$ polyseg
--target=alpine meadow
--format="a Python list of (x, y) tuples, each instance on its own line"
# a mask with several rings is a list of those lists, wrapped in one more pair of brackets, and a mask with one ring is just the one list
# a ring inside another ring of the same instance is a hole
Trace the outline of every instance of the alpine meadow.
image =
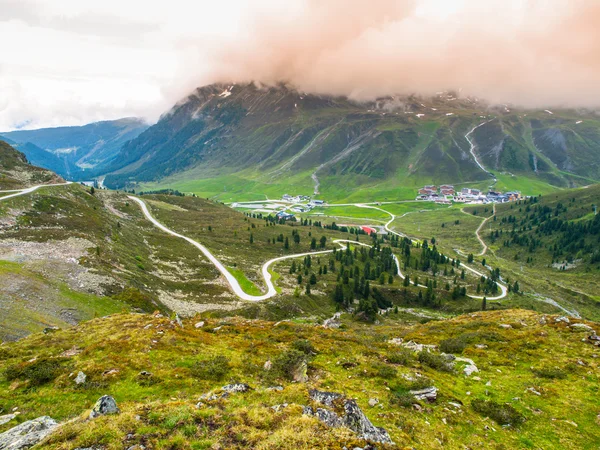
[(596, 1), (349, 0), (173, 2), (4, 1), (0, 23), (7, 49), (0, 56), (0, 83), (6, 96), (0, 101), (0, 450), (50, 449), (65, 450), (335, 449), (340, 450), (432, 449), (598, 449), (600, 428), (600, 92), (595, 74), (600, 70), (599, 7)]

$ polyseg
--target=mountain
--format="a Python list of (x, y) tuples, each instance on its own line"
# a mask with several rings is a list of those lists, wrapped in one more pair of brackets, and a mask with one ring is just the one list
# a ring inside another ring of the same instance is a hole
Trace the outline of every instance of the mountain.
[(20, 150), (31, 160), (64, 176), (79, 179), (91, 176), (101, 167), (112, 160), (125, 142), (136, 137), (147, 128), (148, 124), (141, 119), (135, 118), (125, 118), (120, 120), (97, 122), (82, 126), (50, 128), (31, 130), (22, 130), (0, 133), (4, 137), (16, 143)]
[(260, 88), (253, 84), (227, 85), (216, 84), (200, 88), (177, 104), (154, 125), (125, 145), (107, 169), (106, 183), (114, 188), (142, 182), (142, 186), (167, 187), (226, 198), (224, 193), (255, 196), (279, 195), (291, 190), (306, 194), (318, 192), (328, 199), (378, 200), (390, 196), (414, 197), (414, 187), (427, 183), (478, 183), (484, 187), (494, 182), (505, 188), (587, 185), (600, 178), (600, 117), (589, 111), (526, 111), (503, 106), (491, 106), (472, 98), (460, 98), (454, 93), (441, 93), (433, 98), (391, 97), (363, 104), (344, 98), (306, 94), (284, 86)]
[(0, 140), (0, 190), (8, 190), (24, 188), (39, 184), (57, 183), (63, 181), (60, 177), (48, 170), (29, 164), (25, 155), (14, 148), (5, 141)]

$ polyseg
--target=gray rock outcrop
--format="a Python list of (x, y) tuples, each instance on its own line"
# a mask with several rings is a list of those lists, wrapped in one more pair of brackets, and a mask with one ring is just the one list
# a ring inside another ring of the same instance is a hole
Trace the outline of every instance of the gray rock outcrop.
[(101, 416), (105, 415), (116, 414), (120, 412), (116, 402), (112, 396), (104, 395), (97, 401), (92, 410), (89, 417), (91, 419)]
[(8, 430), (0, 435), (0, 450), (21, 450), (30, 448), (38, 443), (54, 431), (58, 424), (55, 420), (47, 416), (43, 416), (38, 418), (24, 422), (15, 427)]
[(359, 407), (355, 400), (344, 398), (341, 394), (319, 391), (314, 389), (309, 392), (310, 399), (324, 406), (332, 407), (336, 403), (343, 407), (344, 414), (341, 415), (331, 409), (306, 407), (304, 409), (304, 414), (314, 416), (330, 427), (337, 427), (344, 426), (357, 433), (358, 437), (371, 442), (380, 443), (393, 444), (391, 438), (385, 429), (374, 426)]

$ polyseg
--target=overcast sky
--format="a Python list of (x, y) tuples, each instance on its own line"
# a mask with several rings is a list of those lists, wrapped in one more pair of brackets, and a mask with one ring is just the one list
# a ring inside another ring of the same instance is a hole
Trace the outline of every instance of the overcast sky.
[(79, 124), (128, 116), (140, 116), (152, 121), (195, 87), (215, 81), (286, 81), (306, 91), (347, 95), (361, 100), (392, 93), (432, 93), (445, 89), (456, 89), (497, 102), (507, 102), (533, 106), (600, 106), (600, 0), (235, 0), (203, 1), (173, 0), (158, 2), (147, 0), (0, 0), (0, 130)]

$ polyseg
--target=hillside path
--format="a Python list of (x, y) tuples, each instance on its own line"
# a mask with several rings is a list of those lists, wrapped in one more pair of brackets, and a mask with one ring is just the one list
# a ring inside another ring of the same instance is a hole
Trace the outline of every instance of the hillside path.
[(0, 195), (3, 192), (12, 192), (11, 194), (4, 196), (0, 197), (0, 201), (31, 193), (41, 188), (45, 187), (60, 186), (65, 186), (73, 183), (71, 182), (66, 182), (64, 183), (51, 184), (43, 185), (38, 185), (27, 188), (20, 190), (0, 191)]
[[(258, 296), (247, 294), (242, 288), (238, 281), (227, 269), (205, 246), (194, 240), (188, 237), (178, 233), (168, 228), (155, 219), (149, 211), (145, 202), (137, 197), (129, 196), (127, 197), (138, 203), (145, 217), (155, 226), (165, 232), (174, 236), (185, 240), (200, 250), (219, 271), (225, 278), (236, 296), (243, 300), (256, 302), (266, 300), (277, 295), (277, 291), (272, 281), (272, 277), (269, 271), (270, 266), (280, 261), (308, 256), (332, 253), (334, 250), (328, 250), (287, 255), (271, 259), (263, 264), (261, 272), (267, 289), (265, 294)], [(337, 239), (332, 242), (341, 246), (342, 251), (346, 248), (348, 243), (369, 247), (370, 245), (356, 241), (341, 239)], [(395, 215), (376, 207), (356, 204), (355, 206), (378, 209), (389, 214), (392, 218), (385, 226), (388, 231), (399, 236), (404, 236), (388, 228), (388, 226), (395, 219)], [(497, 284), (501, 290), (501, 295), (494, 297), (489, 297), (488, 300), (495, 300), (503, 298), (507, 295), (507, 288), (499, 283)], [(400, 263), (397, 257), (394, 255), (397, 267), (397, 274), (401, 279), (405, 278), (400, 269)], [(463, 267), (479, 276), (483, 276), (483, 274), (467, 266)], [(474, 296), (468, 296), (477, 299), (481, 299), (484, 297)], [(427, 287), (420, 284), (419, 287)]]

